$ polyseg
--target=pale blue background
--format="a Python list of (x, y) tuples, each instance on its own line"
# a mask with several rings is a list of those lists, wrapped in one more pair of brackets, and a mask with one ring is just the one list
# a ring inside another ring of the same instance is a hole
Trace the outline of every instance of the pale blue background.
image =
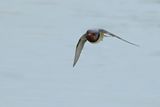
[[(160, 107), (160, 0), (1, 0), (0, 3), (0, 107)], [(105, 38), (100, 44), (94, 45), (87, 42), (81, 56), (75, 68), (72, 67), (75, 47), (81, 35), (89, 28), (104, 28), (120, 36), (125, 39), (140, 45), (140, 47), (138, 48), (119, 40), (115, 38)]]

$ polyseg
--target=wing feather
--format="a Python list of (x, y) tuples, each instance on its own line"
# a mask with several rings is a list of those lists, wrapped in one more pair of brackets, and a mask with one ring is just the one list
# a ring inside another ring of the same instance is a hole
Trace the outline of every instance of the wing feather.
[(125, 42), (138, 47), (139, 45), (136, 44), (128, 41), (114, 34), (107, 31), (103, 29), (99, 29), (100, 31), (107, 34), (112, 36), (113, 37), (117, 38)]
[(81, 37), (78, 42), (76, 48), (74, 60), (73, 67), (74, 67), (77, 62), (79, 58), (85, 43), (87, 39), (86, 38), (86, 34), (85, 34), (82, 36)]

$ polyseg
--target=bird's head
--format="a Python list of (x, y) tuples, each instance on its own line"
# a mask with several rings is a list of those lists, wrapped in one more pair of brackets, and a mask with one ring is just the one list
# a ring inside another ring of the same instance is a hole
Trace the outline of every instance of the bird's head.
[(86, 37), (89, 42), (96, 42), (98, 40), (99, 36), (99, 32), (96, 30), (88, 30), (86, 33)]

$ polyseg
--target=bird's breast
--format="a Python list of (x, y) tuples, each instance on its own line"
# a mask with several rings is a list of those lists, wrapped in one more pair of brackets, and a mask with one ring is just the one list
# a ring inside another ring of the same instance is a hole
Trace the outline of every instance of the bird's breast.
[(95, 36), (91, 35), (87, 35), (86, 37), (89, 42), (93, 43), (96, 42), (99, 38), (99, 34), (98, 36), (94, 35)]
[(103, 36), (104, 38), (103, 34), (99, 34), (98, 36), (94, 36), (88, 35), (86, 37), (89, 42), (94, 43), (98, 43), (103, 40)]

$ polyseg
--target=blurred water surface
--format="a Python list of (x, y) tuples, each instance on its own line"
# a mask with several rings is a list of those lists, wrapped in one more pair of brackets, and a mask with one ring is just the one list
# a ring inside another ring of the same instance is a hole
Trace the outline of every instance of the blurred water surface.
[[(160, 1), (158, 0), (107, 0), (69, 0), (65, 1), (55, 0), (16, 0), (12, 1), (8, 0), (1, 0), (0, 3), (0, 54), (0, 107), (83, 107), (108, 107), (160, 107), (160, 81), (159, 77), (160, 73), (160, 29)], [(139, 44), (139, 48), (130, 45), (114, 38), (106, 38), (100, 43), (96, 45), (86, 43), (86, 44), (79, 61), (74, 69), (72, 66), (76, 43), (81, 36), (88, 28), (104, 28), (132, 42)]]

